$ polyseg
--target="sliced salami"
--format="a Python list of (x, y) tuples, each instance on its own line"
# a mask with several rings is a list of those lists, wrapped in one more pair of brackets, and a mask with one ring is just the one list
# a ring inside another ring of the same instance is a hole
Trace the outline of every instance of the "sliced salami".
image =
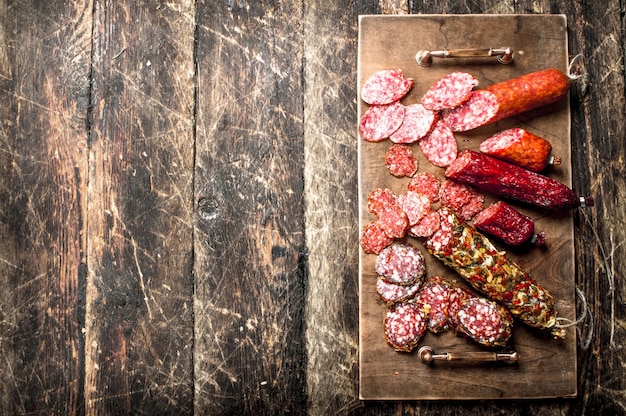
[(382, 206), (384, 203), (393, 204), (397, 204), (397, 195), (391, 190), (387, 188), (377, 188), (372, 190), (368, 196), (368, 203), (367, 205), (368, 211), (376, 215), (378, 215)]
[(412, 177), (407, 186), (408, 190), (416, 192), (425, 195), (429, 198), (432, 203), (439, 202), (439, 192), (441, 184), (439, 180), (433, 173), (425, 172), (419, 172), (413, 177)]
[(456, 217), (446, 208), (441, 208), (436, 211), (439, 215), (440, 222), (440, 226), (438, 230), (424, 243), (430, 251), (439, 251), (447, 246), (453, 236), (453, 229)]
[(414, 297), (421, 287), (422, 282), (419, 279), (416, 283), (409, 285), (400, 285), (388, 282), (379, 276), (377, 279), (376, 286), (377, 292), (386, 303), (395, 303), (404, 301)]
[(395, 239), (404, 237), (405, 233), (409, 226), (407, 214), (397, 205), (393, 204), (383, 203), (379, 209), (378, 220), (386, 233), (391, 238), (395, 238)]
[(473, 291), (464, 288), (456, 285), (452, 287), (450, 292), (448, 306), (448, 320), (450, 328), (457, 333), (459, 331), (458, 327), (459, 327), (458, 317), (457, 315), (464, 301), (469, 298), (478, 297)]
[(408, 144), (416, 142), (422, 139), (430, 132), (438, 118), (437, 113), (427, 109), (421, 104), (414, 104), (406, 106), (404, 119), (402, 124), (399, 129), (394, 132), (390, 137), (391, 142), (402, 143)]
[(430, 237), (439, 230), (441, 221), (439, 213), (437, 211), (433, 211), (429, 209), (419, 221), (415, 225), (411, 226), (407, 232), (408, 235), (418, 238), (423, 237)]
[(419, 222), (430, 210), (430, 201), (427, 196), (411, 191), (407, 191), (407, 192), (398, 196), (397, 203), (404, 211), (407, 215), (409, 226), (413, 226)]
[(480, 193), (467, 184), (448, 179), (445, 180), (440, 189), (440, 200), (442, 205), (452, 209), (460, 219), (469, 220), (484, 209), (484, 195)]
[(481, 126), (491, 121), (496, 115), (498, 111), (498, 103), (495, 95), (487, 91), (482, 90), (472, 91), (471, 97), (464, 104), (452, 109), (442, 111), (442, 120), (455, 132), (464, 132)]
[(415, 301), (426, 315), (428, 319), (428, 329), (432, 332), (438, 333), (443, 331), (448, 328), (448, 305), (451, 288), (450, 285), (444, 278), (436, 276), (429, 279), (423, 286), (415, 297)]
[(375, 221), (367, 224), (362, 231), (360, 239), (360, 244), (365, 253), (372, 254), (379, 254), (383, 249), (391, 244), (394, 240), (393, 238), (389, 237), (379, 222)]
[(390, 174), (397, 177), (412, 177), (418, 171), (418, 162), (409, 146), (405, 144), (398, 144), (394, 143), (389, 148), (385, 157), (385, 163)]
[(410, 285), (422, 280), (425, 274), (425, 261), (420, 251), (416, 248), (408, 244), (393, 244), (388, 247), (384, 248), (377, 257), (375, 265), (377, 274), (387, 282), (402, 285)]
[(386, 342), (397, 351), (410, 352), (416, 347), (426, 331), (427, 320), (417, 304), (410, 302), (394, 303), (389, 309), (383, 323), (384, 329), (384, 334)]
[(361, 99), (365, 102), (371, 105), (379, 105), (388, 104), (399, 100), (407, 94), (414, 85), (413, 79), (405, 78), (402, 71), (398, 69), (385, 69), (372, 74), (365, 82), (361, 90)]
[(478, 85), (478, 81), (475, 77), (468, 73), (460, 72), (454, 72), (443, 77), (436, 82), (424, 95), (422, 99), (422, 103), (426, 109), (434, 111), (439, 111), (456, 107), (467, 101), (470, 97), (473, 89)]
[(403, 122), (405, 111), (405, 106), (398, 102), (384, 105), (376, 105), (370, 106), (361, 119), (359, 126), (359, 134), (364, 140), (372, 142), (379, 142), (386, 139), (398, 129)]
[(455, 136), (450, 128), (445, 123), (440, 120), (436, 124), (431, 132), (423, 139), (419, 143), (422, 152), (428, 161), (434, 165), (440, 167), (447, 167), (456, 159), (458, 152), (458, 148)]
[(510, 313), (502, 306), (493, 301), (483, 298), (466, 298), (457, 313), (458, 325), (458, 331), (474, 341), (486, 346), (505, 346), (509, 340), (512, 333), (513, 319)]

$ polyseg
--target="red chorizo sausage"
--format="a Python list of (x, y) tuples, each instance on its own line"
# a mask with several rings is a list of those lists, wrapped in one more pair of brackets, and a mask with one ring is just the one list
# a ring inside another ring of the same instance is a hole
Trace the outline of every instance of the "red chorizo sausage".
[(551, 155), (552, 147), (550, 142), (543, 138), (520, 128), (511, 128), (495, 134), (484, 140), (479, 146), (479, 150), (484, 153), (535, 172), (540, 172), (549, 164), (560, 164), (561, 159)]

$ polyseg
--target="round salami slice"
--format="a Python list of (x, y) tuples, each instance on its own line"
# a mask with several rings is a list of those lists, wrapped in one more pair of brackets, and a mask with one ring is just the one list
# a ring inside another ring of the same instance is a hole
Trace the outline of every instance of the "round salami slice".
[(440, 111), (446, 109), (454, 108), (466, 102), (470, 97), (474, 88), (478, 85), (478, 81), (475, 77), (468, 73), (460, 72), (454, 72), (443, 77), (436, 82), (424, 95), (422, 99), (422, 103), (426, 109), (434, 111)]
[(448, 328), (448, 305), (451, 288), (450, 284), (442, 277), (436, 276), (429, 279), (423, 286), (415, 297), (415, 302), (420, 305), (423, 312), (427, 315), (428, 321), (428, 329), (432, 332), (438, 333), (443, 331)]
[(458, 325), (458, 331), (474, 341), (486, 346), (505, 346), (511, 337), (513, 323), (513, 319), (509, 312), (502, 306), (488, 299), (475, 297), (477, 298), (469, 298), (463, 301), (461, 306), (457, 313)]
[(456, 159), (458, 152), (458, 148), (455, 136), (450, 128), (445, 123), (440, 120), (436, 124), (431, 132), (423, 139), (419, 143), (422, 152), (428, 161), (434, 165), (440, 167), (447, 167)]
[(379, 276), (377, 279), (376, 286), (377, 292), (386, 303), (395, 303), (407, 300), (413, 297), (420, 289), (422, 283), (420, 279), (416, 283), (409, 285), (400, 285), (388, 282)]
[(427, 212), (415, 225), (411, 226), (407, 232), (408, 235), (418, 238), (423, 237), (430, 237), (439, 230), (441, 221), (439, 213), (437, 211), (433, 211), (429, 209)]
[(391, 190), (387, 188), (377, 188), (372, 190), (368, 196), (368, 203), (367, 205), (368, 211), (376, 215), (378, 215), (381, 208), (384, 203), (393, 204), (397, 204), (397, 195)]
[(455, 211), (458, 217), (467, 221), (483, 210), (485, 197), (480, 193), (467, 184), (448, 179), (445, 180), (440, 189), (440, 198), (441, 204)]
[(456, 285), (452, 287), (450, 292), (448, 306), (448, 320), (450, 328), (454, 331), (458, 332), (459, 323), (457, 314), (461, 307), (464, 301), (469, 298), (478, 297), (475, 293), (470, 290), (464, 288)]
[(382, 250), (393, 242), (393, 238), (389, 237), (379, 222), (375, 221), (367, 224), (363, 229), (360, 240), (360, 244), (366, 254), (379, 254)]
[(385, 157), (385, 163), (390, 174), (397, 177), (412, 177), (418, 171), (418, 162), (409, 146), (405, 144), (398, 144), (394, 143), (389, 148)]
[(433, 173), (427, 172), (419, 172), (414, 176), (412, 177), (407, 186), (408, 190), (416, 192), (425, 195), (429, 198), (432, 203), (439, 202), (439, 192), (441, 184), (439, 180)]
[(376, 105), (370, 106), (361, 119), (359, 126), (359, 133), (364, 140), (372, 142), (379, 142), (386, 139), (398, 129), (403, 122), (405, 111), (405, 106), (398, 102), (384, 105)]
[(361, 90), (361, 99), (365, 102), (371, 105), (377, 105), (388, 104), (399, 100), (407, 94), (414, 85), (413, 79), (405, 78), (402, 71), (398, 69), (385, 69), (372, 74), (365, 82)]
[(383, 322), (385, 339), (387, 343), (397, 351), (410, 352), (416, 347), (426, 331), (427, 320), (417, 304), (410, 302), (394, 303), (389, 309)]
[(383, 203), (380, 207), (378, 215), (378, 220), (386, 233), (391, 238), (403, 238), (409, 226), (408, 217), (400, 206), (393, 204)]
[(402, 285), (410, 285), (422, 280), (425, 274), (425, 261), (420, 251), (416, 248), (408, 244), (394, 244), (383, 249), (377, 257), (375, 267), (377, 274), (387, 282)]
[(455, 132), (462, 132), (470, 130), (491, 122), (497, 115), (499, 106), (495, 95), (487, 91), (479, 90), (472, 92), (471, 97), (463, 104), (455, 108), (442, 111), (442, 120)]
[(427, 196), (411, 191), (407, 191), (407, 192), (398, 196), (397, 203), (404, 211), (407, 215), (410, 227), (418, 223), (423, 217), (426, 214), (430, 211), (430, 201)]
[(453, 236), (453, 232), (455, 220), (454, 214), (450, 212), (447, 208), (441, 208), (437, 211), (440, 218), (440, 227), (429, 239), (424, 242), (424, 245), (431, 251), (441, 251), (449, 244), (451, 239)]
[(421, 104), (414, 104), (406, 106), (404, 119), (402, 124), (399, 129), (394, 132), (390, 137), (391, 142), (402, 143), (408, 144), (416, 142), (422, 139), (430, 132), (438, 118), (437, 113), (427, 109)]

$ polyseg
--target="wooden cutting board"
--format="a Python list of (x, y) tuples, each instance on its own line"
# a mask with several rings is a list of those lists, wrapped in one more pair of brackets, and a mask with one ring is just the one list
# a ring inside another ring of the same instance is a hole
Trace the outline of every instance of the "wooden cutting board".
[[(568, 63), (566, 18), (561, 15), (407, 15), (401, 16), (359, 16), (358, 90), (370, 75), (381, 69), (398, 68), (415, 80), (415, 87), (403, 101), (406, 105), (418, 102), (427, 89), (439, 78), (453, 71), (468, 71), (480, 80), (479, 88), (548, 67), (555, 67), (567, 72)], [(565, 339), (558, 341), (517, 324), (514, 329), (511, 346), (520, 354), (517, 364), (439, 362), (428, 365), (421, 362), (416, 353), (397, 353), (385, 343), (382, 326), (387, 308), (376, 292), (375, 255), (364, 254), (360, 249), (360, 398), (367, 400), (546, 398), (575, 396), (577, 391), (576, 374), (576, 327), (571, 326)], [(572, 211), (561, 211), (551, 213), (514, 204), (519, 210), (535, 219), (537, 229), (545, 231), (548, 239), (547, 248), (507, 249), (508, 256), (517, 262), (554, 296), (561, 317), (575, 321), (576, 307)], [(512, 127), (521, 127), (549, 140), (553, 146), (553, 154), (563, 158), (561, 166), (548, 168), (545, 174), (571, 186), (570, 139), (570, 116), (569, 99), (557, 104), (456, 136), (459, 149), (469, 148), (477, 150), (480, 142), (495, 132)], [(367, 210), (367, 196), (373, 188), (387, 187), (398, 193), (404, 192), (409, 179), (392, 177), (386, 170), (384, 157), (390, 142), (370, 143), (359, 139), (359, 185), (360, 227), (376, 219)], [(417, 66), (415, 59), (416, 51), (461, 48), (491, 48), (511, 47), (515, 52), (513, 64), (504, 65), (491, 58), (434, 59), (430, 67)], [(448, 332), (441, 334), (426, 334), (420, 345), (429, 345), (437, 352), (481, 351), (481, 347), (472, 344)], [(420, 248), (426, 259), (428, 276), (441, 275), (460, 281), (458, 276), (430, 256), (419, 240), (407, 238), (408, 242)], [(432, 172), (443, 179), (443, 169), (427, 163), (417, 144), (413, 144), (413, 152), (419, 159), (420, 171)], [(368, 106), (359, 99), (359, 119)], [(485, 207), (496, 200), (487, 195)]]

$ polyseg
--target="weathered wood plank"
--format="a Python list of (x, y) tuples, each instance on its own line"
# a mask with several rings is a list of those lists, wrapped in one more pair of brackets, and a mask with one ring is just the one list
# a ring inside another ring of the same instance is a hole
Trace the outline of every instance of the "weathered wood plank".
[(83, 412), (84, 346), (81, 331), (83, 324), (82, 303), (84, 298), (85, 266), (85, 237), (82, 232), (85, 220), (87, 177), (87, 138), (86, 117), (88, 104), (91, 24), (91, 1), (61, 2), (0, 2), (0, 110), (2, 125), (0, 132), (0, 287), (0, 414), (79, 414)]
[(196, 280), (195, 325), (195, 347), (196, 413), (201, 414), (301, 414), (306, 406), (306, 361), (303, 318), (305, 290), (307, 286), (303, 199), (302, 2), (224, 2), (202, 1), (198, 3), (198, 89), (195, 196), (197, 205), (194, 276)]
[(193, 245), (192, 217), (193, 213), (194, 19), (193, 2), (113, 2), (95, 1), (91, 141), (89, 166), (88, 277), (86, 300), (86, 410), (88, 414), (190, 414), (193, 410), (193, 277), (192, 273)]

